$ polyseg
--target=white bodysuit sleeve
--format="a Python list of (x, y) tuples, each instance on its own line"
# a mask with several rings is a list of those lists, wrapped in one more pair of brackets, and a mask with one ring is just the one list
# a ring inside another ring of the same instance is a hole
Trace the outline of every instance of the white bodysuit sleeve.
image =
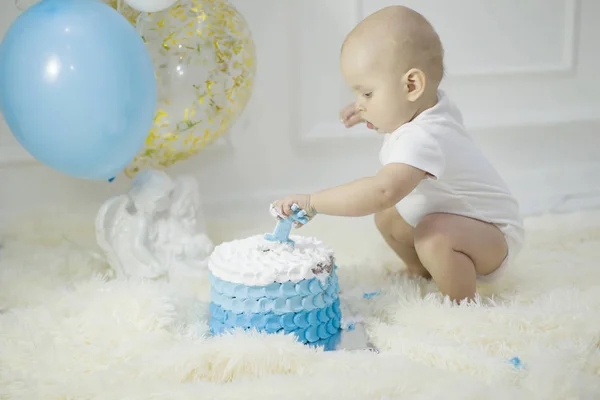
[(386, 143), (381, 153), (381, 161), (383, 165), (394, 163), (404, 163), (420, 169), (432, 175), (437, 179), (441, 177), (444, 171), (445, 165), (445, 158), (437, 140), (424, 130), (417, 127), (412, 127), (397, 135), (392, 135)]

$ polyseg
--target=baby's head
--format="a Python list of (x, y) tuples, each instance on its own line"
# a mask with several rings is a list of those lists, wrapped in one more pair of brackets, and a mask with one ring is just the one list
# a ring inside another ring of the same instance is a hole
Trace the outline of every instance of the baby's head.
[(410, 121), (422, 111), (433, 106), (437, 101), (437, 90), (443, 76), (443, 48), (438, 35), (430, 24), (421, 14), (402, 6), (390, 6), (373, 13), (358, 24), (347, 36), (342, 46), (340, 59), (342, 75), (357, 95), (356, 107), (362, 118), (383, 134), (392, 132), (405, 123)]

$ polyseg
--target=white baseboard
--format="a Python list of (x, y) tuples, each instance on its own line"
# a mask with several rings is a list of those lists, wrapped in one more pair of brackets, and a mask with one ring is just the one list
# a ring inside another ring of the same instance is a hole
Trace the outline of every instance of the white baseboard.
[(0, 167), (4, 167), (27, 164), (34, 163), (38, 162), (25, 150), (19, 146), (0, 146)]
[[(597, 183), (600, 175), (600, 158), (597, 151), (599, 120), (540, 127), (527, 126), (476, 132), (475, 136), (506, 180), (521, 205), (522, 214), (526, 216), (554, 212), (569, 212), (582, 209), (600, 208), (600, 187)], [(213, 177), (202, 184), (205, 209), (208, 217), (223, 218), (268, 215), (268, 208), (271, 201), (299, 191), (320, 189), (358, 178), (361, 173), (373, 174), (378, 168), (370, 149), (361, 147), (338, 149), (338, 154), (333, 158), (331, 148), (321, 146), (308, 154), (290, 153), (290, 165), (297, 167), (302, 164), (303, 180), (292, 180), (281, 178), (261, 179), (261, 171), (257, 170), (255, 174), (238, 174), (241, 168), (249, 168), (236, 157), (245, 157), (241, 152), (255, 150), (222, 146), (223, 152), (211, 152), (202, 168), (217, 165), (227, 171), (221, 175), (216, 168)], [(7, 147), (0, 146), (0, 180), (3, 184), (0, 194), (0, 214), (10, 214), (62, 204), (71, 206), (100, 204), (108, 196), (127, 191), (127, 182), (113, 182), (110, 186), (70, 179), (40, 165), (20, 147), (12, 145)], [(197, 173), (198, 169), (190, 167), (183, 173)], [(240, 185), (242, 178), (252, 180)], [(219, 183), (226, 178), (226, 184)], [(273, 149), (261, 149), (268, 152)]]
[(589, 193), (582, 193), (578, 195), (567, 195), (556, 204), (549, 212), (554, 213), (565, 213), (583, 210), (596, 209), (600, 209), (600, 191), (597, 191)]
[[(551, 213), (568, 213), (589, 210), (600, 210), (600, 190), (583, 190), (574, 192), (562, 192), (558, 191), (541, 193), (533, 193), (529, 196), (516, 194), (519, 198), (521, 208), (521, 212), (524, 217), (540, 215)], [(212, 199), (204, 202), (203, 206), (207, 219), (219, 220), (235, 218), (242, 220), (246, 219), (269, 218), (269, 205), (273, 200), (278, 199), (290, 194), (290, 192), (282, 190), (250, 194), (252, 195)], [(4, 217), (21, 215), (47, 208), (44, 204), (34, 209), (30, 207), (14, 208), (8, 209), (0, 207), (0, 221)], [(101, 204), (90, 204), (82, 205), (81, 209), (87, 211), (92, 215)], [(68, 210), (57, 208), (57, 212), (68, 212)], [(81, 210), (71, 210), (76, 213)]]
[[(600, 162), (591, 162), (586, 164), (566, 165), (531, 171), (513, 176), (508, 178), (512, 192), (518, 199), (523, 217), (549, 213), (565, 213), (590, 209), (600, 209), (600, 186), (595, 184), (600, 176)], [(259, 191), (247, 195), (223, 197), (206, 201), (205, 206), (209, 214), (223, 216), (229, 215), (242, 217), (251, 214), (256, 215), (267, 214), (270, 202), (291, 194), (291, 190), (284, 189), (279, 190)]]
[[(564, 193), (558, 193), (547, 196), (543, 199), (537, 196), (519, 199), (521, 206), (521, 212), (524, 217), (553, 213), (568, 213), (589, 210), (600, 209), (600, 191), (596, 192)], [(268, 210), (270, 202), (276, 199), (289, 195), (289, 192), (280, 192), (263, 195), (255, 195), (251, 197), (237, 198), (232, 198), (222, 201), (213, 201), (205, 203), (205, 208), (207, 215), (218, 216), (219, 219), (228, 217), (235, 218), (243, 218), (249, 216), (253, 216), (268, 215)]]

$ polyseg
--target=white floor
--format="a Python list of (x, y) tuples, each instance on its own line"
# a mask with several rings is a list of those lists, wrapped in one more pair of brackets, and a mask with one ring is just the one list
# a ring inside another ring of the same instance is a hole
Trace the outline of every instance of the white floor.
[[(433, 284), (407, 280), (395, 272), (402, 267), (376, 234), (370, 219), (348, 220), (320, 217), (297, 233), (319, 236), (337, 251), (343, 299), (367, 320), (372, 342), (381, 349), (380, 355), (367, 352), (318, 352), (296, 343), (289, 337), (242, 335), (214, 339), (207, 336), (207, 281), (187, 281), (183, 285), (130, 282), (102, 278), (107, 266), (93, 255), (93, 225), (84, 216), (37, 216), (22, 220), (4, 235), (0, 258), (0, 367), (0, 399), (310, 399), (324, 396), (351, 399), (600, 399), (600, 211), (540, 217), (527, 219), (528, 243), (514, 268), (498, 283), (479, 287), (481, 304), (458, 307), (443, 303)], [(214, 223), (209, 231), (217, 242), (273, 229), (273, 221), (266, 218), (256, 225), (253, 221)], [(508, 360), (518, 356), (524, 365), (516, 369)], [(370, 299), (363, 298), (362, 293), (381, 290), (381, 294)]]

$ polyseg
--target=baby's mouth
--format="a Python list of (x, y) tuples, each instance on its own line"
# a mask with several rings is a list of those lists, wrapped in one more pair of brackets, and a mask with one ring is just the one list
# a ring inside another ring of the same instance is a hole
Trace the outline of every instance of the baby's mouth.
[(366, 123), (368, 128), (371, 129), (376, 129), (374, 125), (371, 123), (367, 121)]

